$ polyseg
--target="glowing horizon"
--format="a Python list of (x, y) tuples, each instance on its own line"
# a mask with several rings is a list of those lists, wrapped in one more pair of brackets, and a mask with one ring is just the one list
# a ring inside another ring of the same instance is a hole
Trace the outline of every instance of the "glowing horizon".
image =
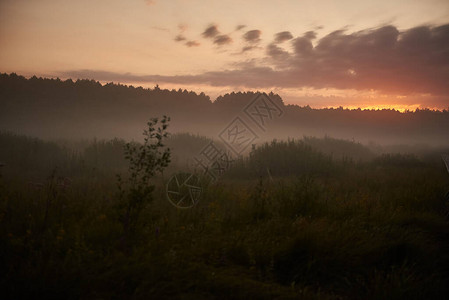
[[(377, 101), (371, 97), (369, 102), (375, 102), (384, 103), (384, 104), (379, 104), (374, 105), (370, 104), (364, 105), (340, 105), (336, 104), (332, 105), (322, 105), (301, 101), (292, 102), (284, 98), (282, 94), (278, 94), (283, 100), (285, 105), (297, 105), (301, 107), (306, 107), (308, 106), (314, 109), (337, 109), (341, 107), (344, 109), (355, 110), (361, 109), (362, 110), (395, 110), (402, 113), (409, 111), (412, 112), (417, 110), (415, 109), (428, 109), (438, 111), (442, 111), (446, 110), (449, 111), (449, 105), (446, 107), (430, 107), (419, 104), (406, 105), (398, 103), (385, 104), (385, 103), (385, 99), (379, 98), (380, 100)], [(93, 78), (71, 78), (49, 77), (39, 76), (43, 78), (59, 79), (63, 81), (68, 80), (76, 81), (77, 80), (94, 80), (103, 85), (103, 86), (110, 83), (123, 85), (128, 87), (132, 86), (136, 88), (153, 89), (157, 84), (160, 89), (173, 90), (183, 90), (192, 91), (198, 94), (203, 93), (210, 98), (213, 103), (218, 96), (226, 95), (224, 94), (238, 91), (231, 90), (223, 90), (209, 94), (201, 88), (196, 89), (189, 87), (189, 88), (173, 86), (161, 86), (157, 83), (150, 85), (142, 85), (138, 83), (125, 83), (105, 81), (100, 81)], [(19, 76), (23, 76), (28, 79), (37, 75), (30, 75), (16, 74)], [(262, 90), (261, 92), (271, 93), (270, 92), (276, 93), (276, 90)], [(238, 90), (241, 92), (255, 91), (257, 90)]]

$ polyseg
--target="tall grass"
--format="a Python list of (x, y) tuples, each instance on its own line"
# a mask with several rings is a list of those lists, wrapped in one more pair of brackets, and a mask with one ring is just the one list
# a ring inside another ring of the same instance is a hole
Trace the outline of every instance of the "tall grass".
[[(444, 196), (449, 189), (449, 177), (441, 161), (392, 154), (363, 161), (339, 158), (322, 153), (303, 141), (274, 142), (258, 148), (247, 158), (239, 162), (219, 181), (207, 186), (198, 205), (189, 210), (176, 210), (165, 198), (164, 177), (155, 178), (154, 200), (141, 210), (138, 238), (131, 252), (123, 250), (120, 243), (123, 231), (116, 208), (117, 196), (114, 161), (121, 141), (95, 142), (82, 154), (75, 156), (58, 148), (47, 148), (56, 153), (65, 153), (61, 165), (69, 167), (37, 165), (23, 166), (11, 159), (4, 168), (17, 168), (21, 171), (46, 173), (41, 178), (42, 186), (28, 185), (19, 173), (6, 169), (0, 181), (0, 284), (4, 299), (33, 298), (57, 298), (220, 299), (446, 299), (449, 283), (449, 234)], [(31, 160), (48, 157), (47, 151), (33, 152), (28, 149), (36, 141), (9, 136), (9, 142), (25, 145), (24, 152), (35, 153)], [(71, 185), (58, 185), (58, 176), (71, 176)], [(8, 157), (7, 151), (3, 148), (3, 157)]]

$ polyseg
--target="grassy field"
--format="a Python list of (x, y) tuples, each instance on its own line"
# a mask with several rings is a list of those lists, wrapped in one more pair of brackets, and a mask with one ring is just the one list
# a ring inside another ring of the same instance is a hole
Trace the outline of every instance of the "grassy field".
[(449, 175), (437, 152), (424, 155), (376, 153), (359, 144), (327, 138), (306, 138), (300, 141), (273, 142), (257, 147), (247, 158), (240, 160), (217, 182), (204, 185), (201, 200), (194, 208), (185, 210), (175, 208), (167, 201), (164, 184), (173, 173), (182, 168), (185, 157), (196, 155), (208, 139), (187, 134), (174, 136), (166, 142), (173, 150), (172, 164), (161, 174), (150, 179), (154, 188), (148, 201), (135, 217), (132, 232), (127, 232), (122, 217), (123, 211), (117, 186), (116, 174), (126, 174), (127, 162), (123, 157), (123, 140), (72, 143), (50, 142), (4, 133), (0, 135), (0, 159), (5, 162), (0, 181), (0, 286), (3, 299), (35, 298), (100, 299), (422, 299), (446, 299), (449, 291), (449, 225), (446, 215), (448, 208)]

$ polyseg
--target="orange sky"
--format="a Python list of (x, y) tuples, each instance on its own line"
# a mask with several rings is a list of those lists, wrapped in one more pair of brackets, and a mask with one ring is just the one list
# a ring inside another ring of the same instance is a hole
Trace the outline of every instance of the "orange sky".
[(449, 23), (449, 1), (442, 0), (420, 1), (306, 1), (281, 0), (261, 1), (140, 0), (126, 1), (118, 0), (68, 1), (44, 0), (36, 1), (14, 0), (0, 0), (0, 72), (63, 78), (92, 78), (104, 82), (111, 81), (150, 87), (157, 83), (163, 88), (183, 88), (206, 92), (213, 99), (220, 94), (236, 90), (250, 90), (273, 91), (279, 93), (286, 103), (318, 107), (335, 106), (381, 108), (392, 106), (402, 109), (413, 109), (417, 107), (448, 108), (449, 60)]

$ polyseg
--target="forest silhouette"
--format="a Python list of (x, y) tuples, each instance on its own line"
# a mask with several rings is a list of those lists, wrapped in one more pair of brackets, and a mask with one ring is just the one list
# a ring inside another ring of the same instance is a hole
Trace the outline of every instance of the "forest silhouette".
[[(151, 116), (168, 115), (172, 118), (171, 128), (172, 132), (189, 132), (215, 138), (245, 107), (256, 96), (257, 92), (234, 92), (219, 96), (214, 102), (205, 94), (180, 89), (176, 90), (160, 89), (158, 85), (149, 89), (113, 83), (102, 84), (94, 80), (79, 79), (75, 81), (32, 77), (28, 79), (13, 73), (8, 75), (3, 73), (0, 77), (0, 126), (2, 130), (45, 138), (62, 138), (66, 139), (87, 138), (137, 138), (142, 124)], [(283, 113), (282, 118), (274, 120), (260, 136), (263, 140), (268, 141), (274, 138), (301, 138), (305, 136), (328, 136), (359, 141), (366, 143), (371, 142), (391, 144), (422, 144), (447, 145), (449, 140), (449, 109), (442, 110), (418, 109), (411, 111), (400, 112), (393, 109), (371, 110), (332, 108), (315, 109), (308, 106), (286, 105), (280, 95), (269, 93), (270, 98), (279, 106)]]

